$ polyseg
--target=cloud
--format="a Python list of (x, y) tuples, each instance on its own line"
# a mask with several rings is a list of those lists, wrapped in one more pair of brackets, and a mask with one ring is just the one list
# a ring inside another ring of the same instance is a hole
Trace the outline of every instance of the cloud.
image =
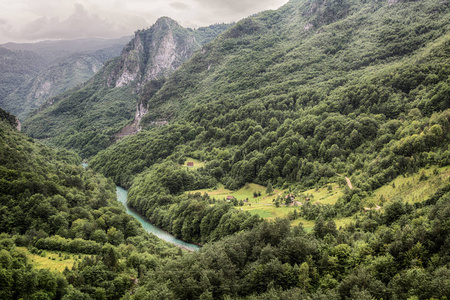
[(179, 2), (172, 2), (168, 5), (171, 7), (177, 10), (189, 10), (189, 6), (183, 3)]
[(216, 12), (222, 11), (222, 13), (226, 14), (235, 13), (239, 14), (248, 13), (253, 13), (257, 12), (271, 8), (277, 8), (286, 2), (286, 0), (224, 0), (193, 0), (201, 5), (202, 7), (211, 9)]
[(150, 27), (160, 16), (168, 16), (187, 27), (194, 27), (205, 26), (216, 23), (237, 21), (250, 15), (268, 9), (275, 9), (289, 0), (173, 0), (169, 1), (163, 0), (97, 0), (16, 0), (8, 3), (0, 1), (0, 43), (10, 41), (25, 41), (29, 42), (50, 39), (70, 39), (88, 37), (102, 37), (106, 38), (130, 35), (137, 30)]
[(196, 23), (201, 26), (209, 25), (209, 24), (226, 22), (225, 23), (238, 21), (251, 15), (268, 9), (276, 9), (287, 2), (289, 0), (189, 0), (197, 7), (196, 11), (189, 15), (189, 19), (186, 18), (181, 21), (184, 24), (189, 24)]
[(106, 18), (103, 18), (96, 14), (89, 13), (82, 4), (75, 3), (73, 13), (63, 20), (57, 17), (51, 17), (43, 16), (23, 26), (19, 31), (19, 35), (24, 39), (30, 40), (49, 39), (67, 39), (98, 36), (99, 37), (118, 37), (116, 36), (131, 34), (130, 29), (118, 23)]

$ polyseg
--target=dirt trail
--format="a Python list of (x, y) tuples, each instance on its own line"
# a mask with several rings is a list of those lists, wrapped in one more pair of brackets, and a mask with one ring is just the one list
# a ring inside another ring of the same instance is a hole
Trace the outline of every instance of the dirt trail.
[(346, 180), (349, 188), (352, 189), (353, 189), (352, 182), (351, 184), (350, 178), (346, 177), (345, 178)]

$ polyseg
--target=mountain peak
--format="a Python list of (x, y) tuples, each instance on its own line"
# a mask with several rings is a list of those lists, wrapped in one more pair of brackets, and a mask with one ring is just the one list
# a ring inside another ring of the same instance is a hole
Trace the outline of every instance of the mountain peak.
[[(138, 87), (151, 80), (157, 79), (166, 76), (181, 65), (181, 63), (191, 56), (200, 46), (195, 40), (194, 36), (189, 30), (184, 28), (171, 18), (167, 17), (162, 17), (157, 20), (155, 24), (148, 29), (137, 31), (134, 37), (123, 50), (120, 61), (115, 70), (108, 79), (108, 86), (113, 87), (119, 87), (133, 83), (137, 83)], [(177, 27), (176, 33), (172, 30)]]
[(181, 26), (178, 22), (169, 17), (165, 16), (158, 18), (154, 25), (152, 26), (157, 26), (163, 24), (174, 25), (182, 27)]

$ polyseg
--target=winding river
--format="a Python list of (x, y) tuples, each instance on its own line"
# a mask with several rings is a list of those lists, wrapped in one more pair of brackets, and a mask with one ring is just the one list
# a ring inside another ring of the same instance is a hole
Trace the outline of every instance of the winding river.
[(142, 225), (145, 230), (157, 236), (157, 237), (175, 245), (175, 246), (191, 251), (195, 251), (199, 250), (199, 246), (185, 242), (177, 238), (157, 227), (148, 222), (144, 217), (136, 212), (127, 205), (127, 198), (128, 192), (124, 189), (120, 187), (116, 187), (117, 199), (126, 207), (126, 212), (137, 219)]

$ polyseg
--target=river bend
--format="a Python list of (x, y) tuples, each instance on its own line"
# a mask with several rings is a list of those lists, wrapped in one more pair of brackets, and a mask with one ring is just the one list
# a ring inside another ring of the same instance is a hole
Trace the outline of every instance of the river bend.
[(191, 251), (195, 251), (199, 250), (199, 246), (189, 243), (185, 242), (177, 238), (165, 231), (153, 225), (149, 222), (143, 216), (136, 212), (127, 205), (127, 196), (128, 192), (124, 189), (120, 187), (116, 187), (117, 197), (118, 201), (119, 201), (126, 207), (126, 212), (138, 220), (146, 231), (151, 233), (157, 236), (157, 237), (175, 245), (175, 246)]

